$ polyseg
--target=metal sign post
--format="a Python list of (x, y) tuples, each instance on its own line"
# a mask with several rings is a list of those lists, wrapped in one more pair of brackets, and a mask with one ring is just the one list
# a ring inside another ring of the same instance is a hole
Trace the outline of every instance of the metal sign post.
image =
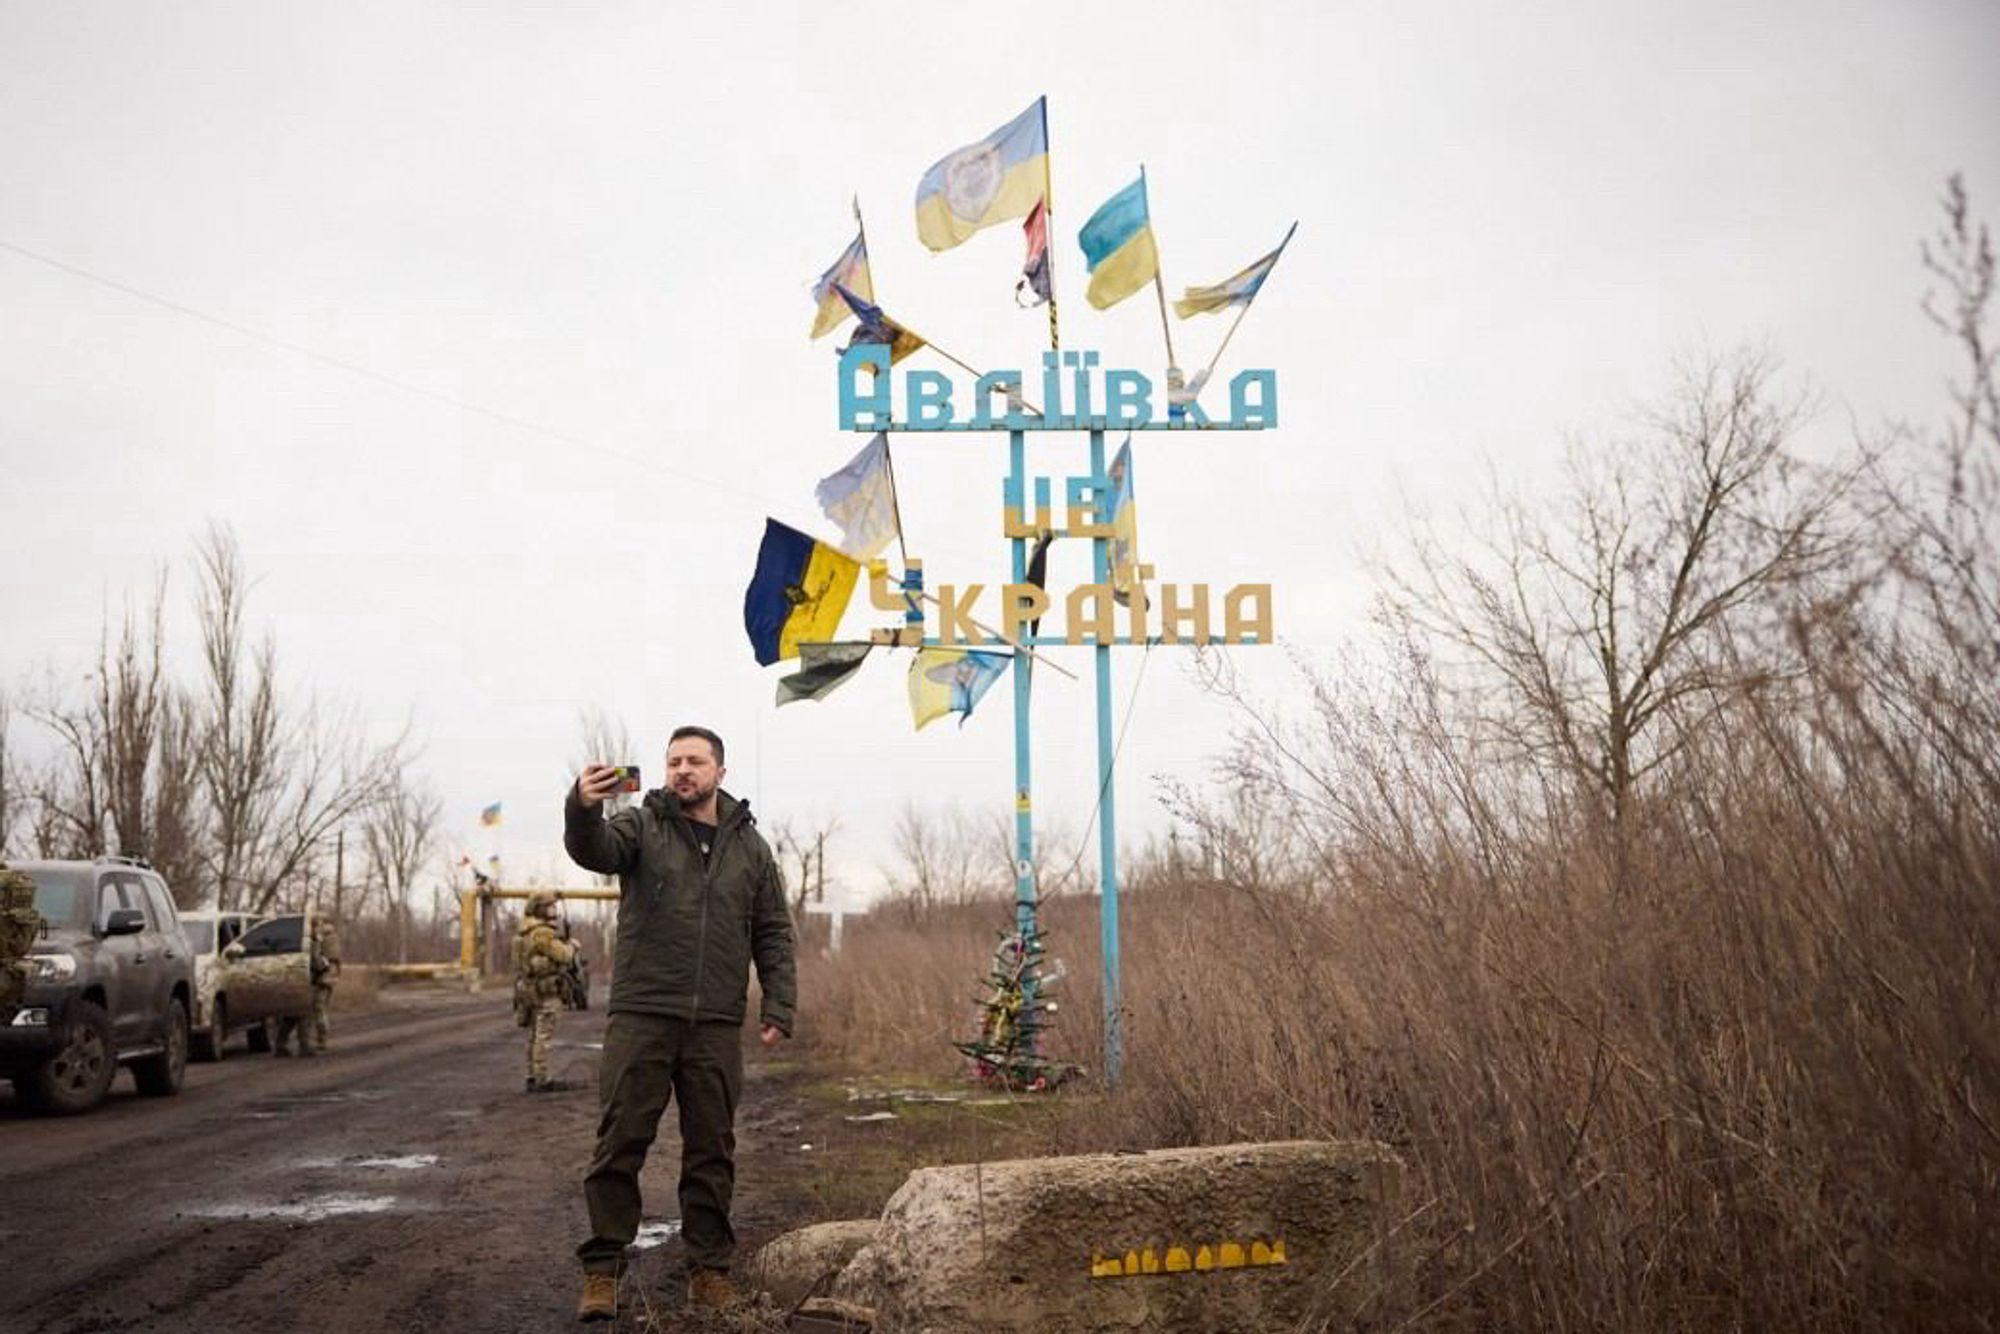
[[(1012, 581), (1002, 599), (1049, 598), (1028, 582), (1031, 542), (1045, 530), (1058, 538), (1090, 537), (1095, 584), (1075, 591), (1065, 604), (1065, 634), (1031, 633), (1018, 604), (1003, 609), (1002, 623), (1011, 633), (970, 639), (956, 633), (948, 612), (940, 635), (926, 634), (921, 606), (926, 599), (921, 561), (907, 561), (901, 584), (905, 625), (873, 633), (874, 642), (899, 646), (1013, 648), (1015, 747), (1015, 917), (1021, 955), (1031, 959), (1040, 949), (1034, 839), (1031, 729), (1032, 657), (1017, 650), (1086, 645), (1093, 649), (1097, 718), (1100, 911), (1105, 1027), (1104, 1072), (1108, 1083), (1118, 1083), (1124, 1055), (1120, 957), (1111, 650), (1115, 647), (1211, 643), (1267, 644), (1271, 640), (1269, 584), (1232, 588), (1225, 603), (1227, 627), (1222, 635), (1210, 636), (1208, 606), (1176, 605), (1177, 586), (1163, 584), (1158, 626), (1149, 622), (1149, 597), (1138, 589), (1140, 570), (1117, 571), (1113, 565), (1114, 486), (1105, 462), (1105, 433), (1258, 431), (1276, 426), (1276, 376), (1266, 369), (1241, 372), (1230, 384), (1230, 419), (1211, 421), (1191, 400), (1156, 422), (1149, 411), (1151, 385), (1138, 371), (1103, 372), (1103, 413), (1091, 411), (1095, 353), (1049, 353), (1043, 357), (1045, 412), (1031, 414), (1020, 402), (1020, 372), (980, 375), (972, 420), (955, 420), (949, 380), (935, 371), (909, 371), (902, 421), (891, 410), (889, 353), (879, 345), (848, 348), (841, 362), (841, 428), (861, 433), (918, 434), (1008, 431), (1010, 467), (1003, 488)], [(1028, 477), (1025, 439), (1029, 432), (1088, 433), (1088, 474), (1066, 478), (1064, 524), (1055, 524), (1050, 479)], [(1111, 608), (1113, 578), (1132, 580), (1134, 609)], [(1036, 970), (1022, 973), (1022, 1015), (1036, 1014)], [(1067, 373), (1074, 372), (1073, 412), (1060, 411)], [(1092, 594), (1089, 626), (1077, 625), (1080, 594)], [(1004, 417), (991, 414), (991, 397), (1004, 389), (1010, 401)], [(1118, 634), (1112, 617), (1125, 610), (1131, 632)], [(1194, 585), (1196, 601), (1207, 597), (1206, 585)], [(860, 390), (863, 373), (872, 375), (868, 391)]]

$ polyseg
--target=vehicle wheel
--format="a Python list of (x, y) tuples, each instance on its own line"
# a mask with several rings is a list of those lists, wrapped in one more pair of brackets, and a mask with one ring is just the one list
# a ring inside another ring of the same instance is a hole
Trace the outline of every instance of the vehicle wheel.
[(109, 1019), (102, 1007), (86, 1000), (74, 1004), (67, 1021), (68, 1032), (64, 1047), (18, 1081), (17, 1090), (37, 1109), (58, 1114), (73, 1114), (88, 1110), (103, 1099), (117, 1070)]
[(267, 1019), (251, 1026), (246, 1031), (246, 1049), (253, 1053), (269, 1053), (273, 1048), (271, 1021)]
[(141, 1094), (152, 1096), (169, 1096), (179, 1092), (183, 1084), (189, 1049), (189, 1024), (186, 1009), (179, 1000), (169, 1003), (164, 1039), (164, 1051), (132, 1062), (136, 1086)]
[(191, 1035), (191, 1050), (195, 1059), (206, 1062), (219, 1061), (223, 1058), (227, 1035), (226, 1000), (221, 996), (217, 996), (210, 1006), (210, 1022), (205, 1030)]

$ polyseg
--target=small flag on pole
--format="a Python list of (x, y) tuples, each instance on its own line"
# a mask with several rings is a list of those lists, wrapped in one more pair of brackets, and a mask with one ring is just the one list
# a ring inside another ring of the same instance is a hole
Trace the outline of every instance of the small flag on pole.
[(818, 307), (810, 337), (817, 340), (852, 316), (853, 311), (835, 289), (842, 286), (867, 300), (873, 300), (874, 293), (864, 234), (858, 233), (856, 237), (831, 267), (825, 271), (814, 285), (812, 295)]
[(1216, 311), (1235, 306), (1246, 306), (1254, 300), (1265, 280), (1278, 261), (1296, 229), (1295, 222), (1279, 247), (1217, 285), (1187, 288), (1183, 297), (1174, 302), (1175, 311), (1180, 318), (1186, 319), (1196, 314)]
[[(1039, 199), (1023, 223), (1026, 242), (1026, 256), (1022, 278), (1015, 284), (1016, 305), (1025, 309), (1048, 303), (1052, 298), (1052, 286), (1047, 248), (1047, 216), (1045, 200)], [(1022, 301), (1024, 288), (1033, 299)]]
[(1145, 180), (1143, 174), (1129, 186), (1119, 191), (1090, 217), (1078, 235), (1091, 277), (1086, 296), (1095, 309), (1106, 309), (1133, 294), (1155, 278), (1158, 270), (1157, 251), (1150, 224)]
[(886, 345), (890, 350), (890, 362), (892, 366), (926, 345), (924, 340), (891, 319), (878, 306), (836, 283), (834, 289), (851, 309), (857, 320), (857, 329), (842, 353), (855, 346), (871, 344)]
[(495, 802), (481, 809), (479, 818), (481, 826), (490, 827), (501, 825), (502, 820), (502, 803)]
[(1112, 533), (1109, 546), (1109, 555), (1114, 600), (1128, 606), (1137, 586), (1136, 507), (1129, 433), (1108, 470), (1113, 494)]
[(824, 511), (843, 531), (841, 548), (847, 555), (866, 560), (879, 554), (898, 534), (887, 435), (879, 432), (843, 468), (820, 481), (815, 493)]

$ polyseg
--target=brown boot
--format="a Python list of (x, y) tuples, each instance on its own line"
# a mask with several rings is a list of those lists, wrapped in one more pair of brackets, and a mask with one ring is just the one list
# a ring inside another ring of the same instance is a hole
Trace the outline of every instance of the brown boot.
[(587, 1272), (584, 1277), (584, 1284), (577, 1312), (577, 1319), (584, 1322), (612, 1320), (616, 1318), (617, 1308), (618, 1277), (615, 1273)]
[(716, 1311), (725, 1310), (736, 1302), (737, 1296), (726, 1270), (704, 1267), (692, 1267), (689, 1272), (688, 1287), (688, 1299), (693, 1305)]

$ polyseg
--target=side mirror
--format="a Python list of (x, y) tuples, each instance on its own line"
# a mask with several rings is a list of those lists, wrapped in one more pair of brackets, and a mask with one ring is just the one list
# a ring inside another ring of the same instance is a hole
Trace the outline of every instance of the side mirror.
[(240, 961), (245, 955), (245, 949), (241, 944), (232, 942), (223, 951), (223, 957), (230, 962)]
[(104, 927), (104, 935), (108, 937), (138, 933), (145, 929), (145, 918), (140, 910), (132, 908), (120, 908), (112, 911)]

